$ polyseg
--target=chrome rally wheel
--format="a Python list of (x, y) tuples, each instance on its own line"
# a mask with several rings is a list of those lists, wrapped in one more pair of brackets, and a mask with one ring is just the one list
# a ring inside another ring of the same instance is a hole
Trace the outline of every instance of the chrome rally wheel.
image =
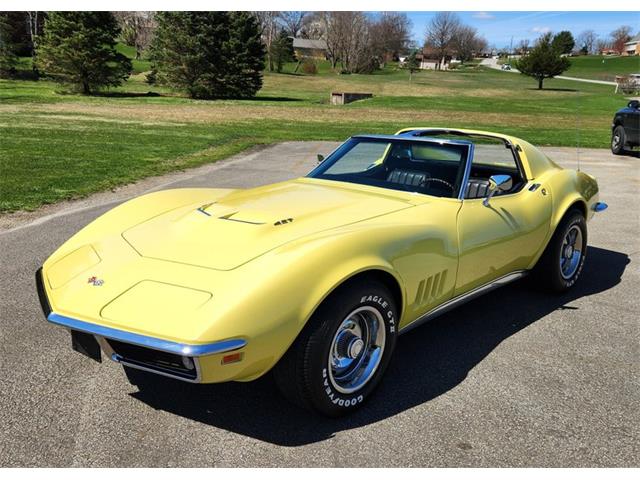
[(349, 314), (342, 322), (333, 338), (328, 363), (328, 370), (329, 378), (334, 388), (341, 393), (352, 393), (361, 389), (371, 378), (377, 370), (383, 355), (386, 336), (383, 319), (381, 313), (373, 307), (366, 306), (358, 308)]
[(543, 254), (534, 269), (533, 279), (537, 281), (539, 286), (556, 292), (561, 293), (572, 287), (579, 277), (585, 262), (587, 250), (587, 226), (585, 217), (581, 211), (575, 208), (568, 211), (557, 227)]
[(376, 279), (366, 277), (347, 282), (331, 294), (318, 308), (293, 344), (274, 368), (274, 377), (282, 393), (294, 403), (327, 416), (338, 417), (359, 408), (371, 395), (383, 376), (394, 349), (397, 335), (398, 310), (396, 304), (396, 299), (387, 286)]
[(565, 235), (560, 253), (560, 269), (562, 277), (566, 280), (571, 279), (575, 274), (580, 264), (582, 256), (583, 245), (582, 230), (576, 225), (572, 225)]

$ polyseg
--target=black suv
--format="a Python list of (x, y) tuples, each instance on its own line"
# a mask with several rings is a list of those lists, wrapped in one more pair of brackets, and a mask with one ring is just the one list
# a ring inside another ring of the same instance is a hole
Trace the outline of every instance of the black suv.
[(616, 112), (612, 124), (612, 128), (611, 151), (617, 155), (624, 154), (627, 149), (640, 145), (640, 101), (636, 100), (631, 100), (626, 107)]

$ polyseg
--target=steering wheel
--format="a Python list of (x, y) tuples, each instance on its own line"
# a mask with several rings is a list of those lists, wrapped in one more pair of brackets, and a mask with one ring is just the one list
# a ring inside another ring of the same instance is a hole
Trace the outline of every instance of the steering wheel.
[(432, 181), (441, 183), (445, 185), (451, 189), (453, 193), (454, 190), (455, 192), (455, 187), (448, 182), (442, 179), (434, 177), (428, 177), (430, 178), (425, 178), (424, 181), (425, 183), (428, 182)]

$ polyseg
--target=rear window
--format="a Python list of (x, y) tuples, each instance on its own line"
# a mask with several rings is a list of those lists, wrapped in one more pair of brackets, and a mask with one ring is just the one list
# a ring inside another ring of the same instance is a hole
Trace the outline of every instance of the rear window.
[(417, 160), (429, 160), (444, 161), (461, 162), (461, 150), (454, 150), (437, 145), (413, 145), (412, 150), (413, 158)]
[(504, 141), (498, 138), (494, 138), (470, 135), (472, 136), (451, 134), (447, 133), (439, 134), (428, 134), (433, 137), (455, 140), (468, 140), (472, 137), (474, 148), (473, 165), (489, 167), (498, 167), (502, 170), (510, 170), (515, 173), (518, 172), (518, 166), (513, 151), (505, 145)]

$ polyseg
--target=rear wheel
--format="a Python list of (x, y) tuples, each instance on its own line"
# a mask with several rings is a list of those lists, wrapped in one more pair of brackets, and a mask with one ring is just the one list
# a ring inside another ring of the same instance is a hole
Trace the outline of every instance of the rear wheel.
[(623, 154), (625, 150), (626, 136), (625, 131), (623, 126), (619, 125), (615, 127), (612, 134), (611, 147), (611, 152), (617, 155)]
[(397, 308), (392, 295), (383, 284), (373, 281), (345, 285), (328, 297), (318, 309), (289, 350), (274, 369), (276, 382), (283, 394), (292, 401), (304, 407), (332, 417), (343, 415), (357, 408), (368, 399), (379, 382), (390, 360), (395, 345), (397, 333)]
[(572, 209), (565, 216), (558, 226), (543, 255), (540, 259), (535, 270), (537, 280), (546, 288), (559, 293), (566, 291), (573, 286), (579, 277), (583, 267), (587, 251), (587, 230), (586, 221), (582, 213), (576, 209)]

